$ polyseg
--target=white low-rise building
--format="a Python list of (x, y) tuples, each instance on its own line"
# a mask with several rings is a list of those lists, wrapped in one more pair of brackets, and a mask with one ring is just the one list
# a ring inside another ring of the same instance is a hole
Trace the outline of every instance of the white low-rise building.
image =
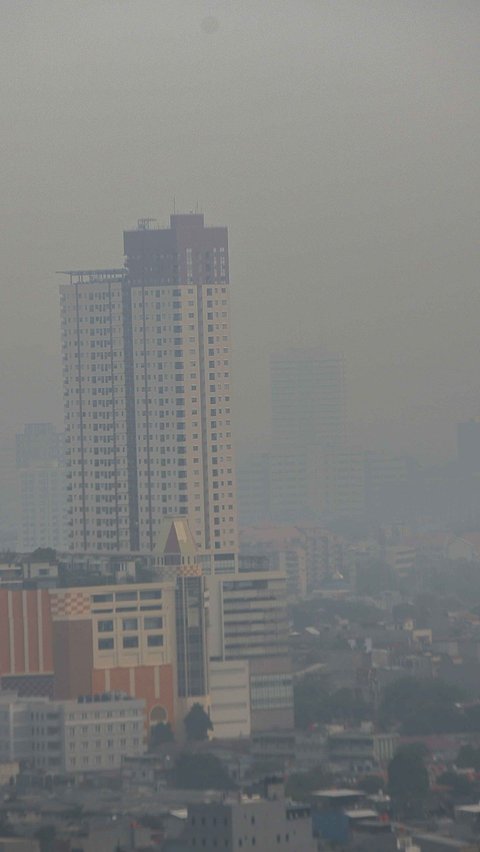
[(210, 701), (210, 715), (213, 726), (213, 737), (220, 739), (232, 739), (250, 736), (251, 729), (250, 712), (250, 677), (249, 662), (245, 660), (210, 660), (209, 667)]
[(81, 697), (77, 700), (51, 701), (33, 698), (19, 698), (12, 694), (0, 697), (0, 761), (17, 760), (25, 765), (51, 773), (86, 773), (119, 769), (124, 757), (135, 757), (145, 753), (145, 701), (114, 693)]

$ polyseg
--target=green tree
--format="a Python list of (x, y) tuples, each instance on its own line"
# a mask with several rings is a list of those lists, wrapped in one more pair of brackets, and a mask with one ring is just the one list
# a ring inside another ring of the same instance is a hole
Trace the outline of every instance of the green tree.
[(56, 552), (53, 548), (47, 547), (40, 547), (33, 551), (30, 557), (32, 561), (36, 562), (51, 563), (55, 562), (56, 558)]
[(172, 786), (183, 789), (213, 789), (226, 790), (233, 789), (235, 785), (221, 761), (214, 754), (192, 754), (182, 753), (178, 758), (171, 776)]
[(369, 717), (370, 711), (362, 696), (357, 690), (347, 688), (343, 688), (334, 692), (330, 697), (330, 717), (329, 721), (346, 721), (355, 724), (359, 723)]
[(174, 735), (170, 723), (158, 723), (151, 728), (150, 733), (150, 740), (149, 742), (150, 748), (154, 750), (165, 743), (170, 743), (174, 741)]
[(457, 688), (440, 680), (408, 677), (402, 678), (387, 686), (384, 692), (380, 708), (380, 719), (383, 725), (387, 727), (398, 725), (404, 734), (423, 734), (452, 732), (463, 730), (465, 723), (463, 716), (456, 705), (461, 694)]
[(213, 725), (210, 718), (200, 703), (195, 703), (185, 717), (184, 722), (187, 739), (191, 741), (202, 741), (208, 739), (208, 732), (213, 730)]
[(356, 724), (370, 717), (370, 709), (359, 692), (345, 687), (330, 693), (325, 676), (312, 675), (295, 682), (294, 690), (295, 724), (297, 728), (305, 729), (315, 724), (321, 724), (336, 721), (343, 721)]
[(464, 775), (451, 771), (447, 771), (438, 777), (438, 782), (442, 785), (449, 787), (454, 796), (464, 797), (465, 796), (469, 796), (473, 791), (474, 785), (470, 779)]
[(424, 746), (420, 744), (413, 744), (399, 749), (390, 762), (388, 768), (388, 788), (395, 810), (405, 818), (421, 816), (423, 812), (425, 801), (429, 791), (429, 777), (424, 763), (424, 759), (427, 752)]
[(321, 722), (328, 721), (330, 712), (329, 707), (329, 695), (325, 678), (311, 675), (301, 679), (294, 684), (294, 701), (295, 723), (297, 728), (304, 729), (314, 724)]

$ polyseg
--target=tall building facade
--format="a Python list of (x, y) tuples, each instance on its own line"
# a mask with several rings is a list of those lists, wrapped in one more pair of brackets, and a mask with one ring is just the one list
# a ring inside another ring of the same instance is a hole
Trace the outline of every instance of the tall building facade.
[(65, 549), (68, 545), (68, 523), (66, 507), (66, 473), (64, 461), (64, 435), (57, 432), (52, 423), (29, 423), (24, 426), (24, 431), (16, 435), (16, 463), (19, 498), (19, 518), (17, 547), (20, 552), (32, 551), (39, 547), (51, 547), (55, 549)]
[(197, 559), (197, 550), (187, 520), (183, 517), (163, 520), (157, 543), (155, 565), (160, 578), (169, 580), (175, 584), (176, 663), (177, 685), (177, 713), (183, 718), (194, 703), (200, 703), (207, 708), (209, 704), (207, 637), (205, 586), (205, 579)]
[(344, 362), (342, 354), (327, 352), (321, 349), (293, 349), (274, 355), (271, 360), (272, 427), (272, 511), (274, 518), (280, 521), (301, 522), (317, 520), (319, 513), (324, 510), (320, 479), (317, 474), (322, 458), (341, 447), (345, 438), (346, 424)]
[(23, 696), (53, 696), (54, 684), (53, 634), (49, 591), (44, 589), (2, 589), (0, 591), (0, 690), (12, 690)]
[(240, 572), (230, 577), (207, 577), (210, 616), (209, 625), (209, 652), (215, 661), (248, 661), (250, 684), (250, 722), (252, 732), (268, 730), (293, 728), (293, 680), (291, 659), (289, 654), (286, 575), (280, 571), (270, 571), (267, 565), (265, 570)]
[(237, 545), (236, 493), (231, 410), (228, 240), (226, 227), (205, 227), (203, 214), (172, 215), (169, 229), (150, 228), (148, 221), (124, 235), (125, 269), (70, 273), (70, 282), (61, 286), (64, 391), (73, 550), (83, 551), (154, 550), (162, 516), (188, 516), (192, 533), (209, 570), (234, 568)]

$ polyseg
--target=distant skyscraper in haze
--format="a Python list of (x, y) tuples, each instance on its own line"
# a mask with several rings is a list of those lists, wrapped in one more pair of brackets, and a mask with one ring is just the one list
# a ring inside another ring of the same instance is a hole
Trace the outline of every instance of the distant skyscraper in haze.
[(138, 229), (124, 233), (125, 269), (70, 273), (70, 282), (61, 286), (65, 405), (73, 548), (79, 551), (154, 550), (162, 517), (186, 515), (206, 570), (234, 568), (237, 547), (236, 493), (231, 414), (228, 239), (226, 227), (205, 227), (203, 214), (172, 215), (169, 229), (150, 228), (150, 220), (141, 220)]
[(274, 355), (271, 360), (272, 430), (272, 513), (277, 520), (294, 521), (315, 520), (322, 509), (322, 500), (319, 492), (316, 471), (322, 466), (319, 460), (326, 454), (335, 452), (345, 441), (346, 421), (344, 362), (342, 354), (328, 352), (318, 348), (308, 349), (293, 349)]
[(32, 551), (39, 547), (51, 547), (55, 549), (65, 549), (68, 545), (68, 533), (66, 503), (66, 474), (64, 460), (64, 435), (57, 432), (52, 423), (31, 423), (25, 425), (23, 432), (16, 435), (16, 461), (19, 495), (19, 507), (20, 513), (17, 548), (23, 552)]
[(270, 494), (271, 490), (270, 483), (271, 457), (269, 452), (252, 452), (237, 456), (237, 492), (239, 521), (240, 525), (248, 525), (263, 522), (270, 519)]

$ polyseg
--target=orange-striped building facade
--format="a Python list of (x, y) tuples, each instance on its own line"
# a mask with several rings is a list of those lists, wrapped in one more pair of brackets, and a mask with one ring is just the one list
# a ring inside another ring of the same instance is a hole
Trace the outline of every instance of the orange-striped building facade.
[(2, 686), (16, 689), (23, 695), (50, 695), (60, 699), (75, 698), (79, 695), (118, 691), (146, 700), (147, 724), (163, 721), (174, 723), (176, 687), (175, 583), (168, 581), (159, 583), (115, 585), (43, 590), (0, 590), (0, 675)]
[(49, 592), (43, 589), (35, 590), (16, 590), (0, 589), (0, 676), (3, 688), (13, 689), (22, 695), (40, 695), (53, 696), (54, 673), (53, 666), (53, 645), (52, 624)]

